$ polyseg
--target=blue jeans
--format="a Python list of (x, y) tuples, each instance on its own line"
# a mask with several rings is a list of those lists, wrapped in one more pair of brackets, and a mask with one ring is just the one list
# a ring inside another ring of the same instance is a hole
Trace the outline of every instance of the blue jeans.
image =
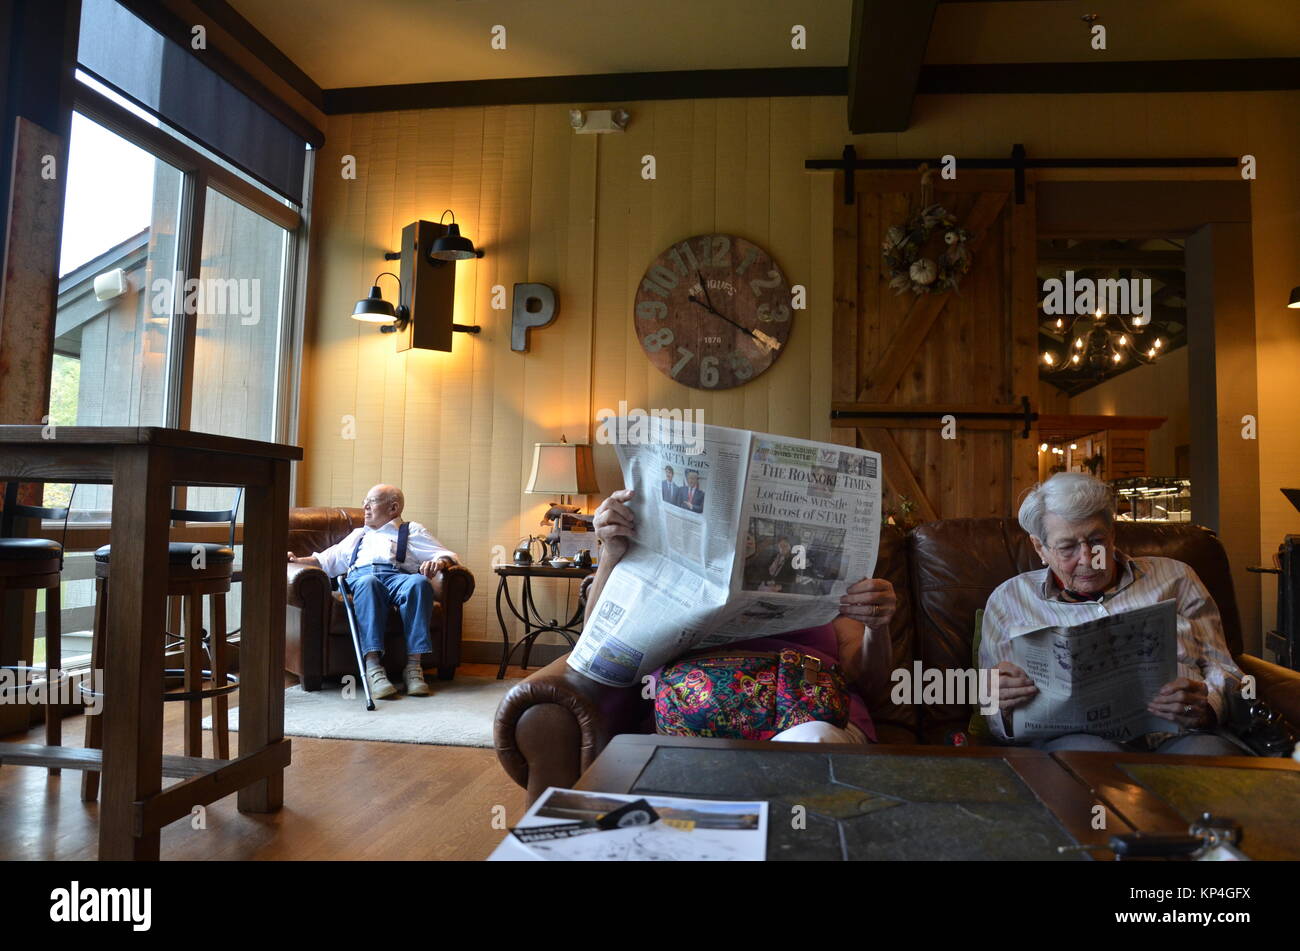
[(432, 651), (429, 626), (434, 598), (432, 586), (422, 574), (404, 573), (389, 565), (367, 565), (354, 568), (346, 577), (353, 594), (353, 604), (363, 656), (373, 652), (382, 654), (389, 612), (395, 604), (403, 621), (409, 656), (413, 658)]
[[(1164, 754), (1234, 756), (1252, 755), (1227, 739), (1214, 733), (1191, 733), (1168, 738), (1158, 745), (1153, 752)], [(1050, 739), (1033, 741), (1030, 746), (1050, 752), (1068, 750), (1119, 752), (1147, 752), (1147, 750), (1122, 745), (1111, 740), (1088, 734), (1069, 734)]]

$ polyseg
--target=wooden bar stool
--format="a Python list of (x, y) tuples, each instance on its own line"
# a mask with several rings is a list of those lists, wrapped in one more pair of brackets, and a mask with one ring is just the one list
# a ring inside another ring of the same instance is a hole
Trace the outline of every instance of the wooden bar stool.
[[(57, 694), (63, 679), (61, 668), (61, 573), (64, 557), (64, 544), (43, 538), (13, 537), (15, 520), (22, 518), (63, 519), (65, 540), (69, 507), (39, 507), (17, 503), (19, 483), (11, 482), (6, 485), (3, 511), (0, 515), (0, 605), (9, 591), (30, 590), (46, 590), (45, 678), (46, 684), (45, 734), (47, 746), (60, 746), (62, 733)], [(23, 672), (25, 684), (27, 674), (36, 668), (32, 666), (6, 668)], [(50, 774), (60, 773), (59, 769), (51, 767)]]
[[(183, 654), (183, 667), (163, 671), (168, 680), (183, 679), (183, 690), (164, 694), (164, 702), (184, 702), (184, 755), (194, 757), (203, 756), (202, 725), (203, 699), (211, 699), (213, 752), (215, 759), (229, 759), (228, 694), (238, 689), (238, 679), (229, 672), (225, 597), (231, 588), (235, 557), (233, 546), (239, 496), (232, 510), (214, 512), (173, 509), (171, 519), (203, 522), (230, 521), (231, 527), (230, 544), (170, 542), (167, 596), (179, 600), (184, 633), (165, 632), (165, 651), (180, 646)], [(102, 670), (106, 653), (105, 636), (108, 609), (111, 545), (106, 545), (95, 551), (96, 603), (92, 649), (92, 667)], [(85, 747), (102, 749), (102, 717), (87, 717)], [(82, 799), (88, 801), (98, 798), (99, 772), (86, 770), (83, 774)], [(209, 597), (211, 629), (203, 628), (203, 597)]]

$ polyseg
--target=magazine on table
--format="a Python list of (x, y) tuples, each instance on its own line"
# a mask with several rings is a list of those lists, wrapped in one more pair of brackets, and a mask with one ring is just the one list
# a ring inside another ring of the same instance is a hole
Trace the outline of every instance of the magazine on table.
[(510, 832), (488, 859), (499, 861), (763, 861), (766, 854), (768, 804), (763, 801), (728, 801), (591, 792), (551, 787), (532, 805), (517, 826)]

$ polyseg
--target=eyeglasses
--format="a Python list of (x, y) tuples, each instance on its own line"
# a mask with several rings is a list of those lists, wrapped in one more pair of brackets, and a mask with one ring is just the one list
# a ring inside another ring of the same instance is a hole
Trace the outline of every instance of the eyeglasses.
[(387, 498), (380, 498), (368, 497), (363, 500), (363, 507), (368, 505), (374, 507), (378, 506), (387, 502)]
[(1047, 546), (1057, 557), (1064, 559), (1073, 558), (1079, 551), (1081, 545), (1086, 545), (1089, 552), (1100, 546), (1104, 546), (1108, 539), (1107, 535), (1097, 535), (1084, 540), (1077, 540), (1059, 543)]

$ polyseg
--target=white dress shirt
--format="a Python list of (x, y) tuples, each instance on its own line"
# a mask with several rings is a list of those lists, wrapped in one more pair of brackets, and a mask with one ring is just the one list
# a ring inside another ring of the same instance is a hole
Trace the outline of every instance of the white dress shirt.
[[(395, 518), (378, 529), (373, 529), (363, 526), (355, 529), (339, 542), (323, 551), (312, 553), (328, 576), (335, 577), (347, 571), (353, 549), (359, 536), (363, 539), (353, 567), (366, 566), (375, 563), (395, 564), (399, 530), (402, 520)], [(408, 541), (405, 561), (396, 566), (401, 572), (416, 573), (422, 563), (444, 557), (458, 562), (458, 556), (444, 546), (420, 523), (410, 522)]]
[[(1121, 554), (1116, 557), (1123, 567), (1119, 585), (1099, 601), (1070, 602), (1059, 599), (1060, 588), (1048, 567), (1023, 573), (1006, 581), (991, 594), (983, 618), (979, 660), (981, 668), (993, 668), (1001, 661), (1013, 661), (1011, 639), (1051, 625), (1072, 625), (1153, 605), (1164, 600), (1175, 599), (1177, 615), (1177, 675), (1192, 681), (1204, 681), (1219, 724), (1224, 723), (1224, 692), (1232, 681), (1241, 681), (1242, 673), (1234, 663), (1225, 642), (1217, 604), (1191, 567), (1175, 559), (1151, 556), (1129, 558)], [(1006, 735), (1001, 711), (985, 717), (993, 735), (1002, 742), (1017, 742)]]

